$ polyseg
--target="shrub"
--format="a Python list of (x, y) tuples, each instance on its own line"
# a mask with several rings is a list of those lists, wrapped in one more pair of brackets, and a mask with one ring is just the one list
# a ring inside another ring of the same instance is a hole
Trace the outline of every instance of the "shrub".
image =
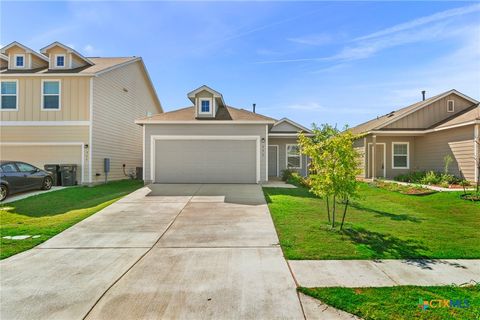
[(428, 171), (425, 176), (421, 181), (422, 184), (431, 185), (435, 184), (439, 184), (441, 181), (441, 177), (438, 175), (433, 171)]
[(399, 175), (394, 178), (394, 180), (402, 182), (415, 183), (420, 183), (425, 176), (426, 174), (426, 172), (422, 171), (415, 171), (408, 173)]
[(287, 181), (291, 178), (293, 173), (294, 173), (296, 172), (290, 169), (284, 169), (286, 170), (282, 170), (281, 174), (281, 178), (283, 181)]

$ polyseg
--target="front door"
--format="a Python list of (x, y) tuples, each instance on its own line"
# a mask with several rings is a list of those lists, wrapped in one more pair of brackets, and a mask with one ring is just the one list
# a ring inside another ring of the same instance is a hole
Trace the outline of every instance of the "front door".
[(268, 176), (273, 177), (279, 176), (278, 175), (278, 146), (268, 146)]
[[(368, 169), (369, 167), (368, 173), (370, 178), (372, 178), (375, 172), (375, 178), (385, 178), (385, 144), (381, 143), (377, 143), (375, 152), (373, 149), (373, 144), (369, 144), (369, 150), (368, 163), (369, 161)], [(375, 161), (372, 159), (375, 158)]]

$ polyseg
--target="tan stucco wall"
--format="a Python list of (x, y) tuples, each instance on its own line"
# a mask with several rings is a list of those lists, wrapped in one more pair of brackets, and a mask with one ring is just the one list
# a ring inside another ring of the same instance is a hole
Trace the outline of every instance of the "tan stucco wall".
[[(142, 127), (134, 123), (135, 120), (146, 116), (149, 111), (152, 115), (162, 112), (154, 97), (154, 93), (149, 86), (140, 62), (136, 62), (103, 74), (94, 79), (93, 113), (92, 170), (92, 182), (101, 182), (105, 180), (103, 158), (110, 158), (110, 167), (109, 180), (115, 180), (128, 178), (124, 175), (122, 164), (126, 164), (126, 172), (135, 171), (135, 167), (142, 167)], [(96, 176), (97, 172), (101, 176)]]
[(474, 125), (431, 133), (416, 138), (415, 147), (416, 160), (413, 167), (418, 170), (431, 170), (443, 172), (444, 168), (444, 157), (449, 153), (454, 160), (450, 167), (450, 173), (460, 177), (460, 170), (467, 180), (474, 181), (474, 169), (475, 165), (474, 156)]
[[(421, 109), (385, 127), (391, 129), (399, 128), (404, 129), (423, 128), (427, 128), (464, 110), (472, 105), (473, 103), (453, 93)], [(447, 112), (447, 100), (455, 100), (455, 113)]]
[[(0, 117), (2, 121), (85, 121), (89, 120), (89, 77), (35, 77), (26, 76), (24, 77), (18, 77), (2, 75), (2, 80), (18, 80), (17, 94), (18, 104), (18, 111), (8, 111), (4, 110), (0, 111)], [(61, 110), (51, 111), (53, 110), (46, 111), (41, 109), (42, 89), (41, 87), (42, 79), (48, 80), (53, 79), (61, 81)]]

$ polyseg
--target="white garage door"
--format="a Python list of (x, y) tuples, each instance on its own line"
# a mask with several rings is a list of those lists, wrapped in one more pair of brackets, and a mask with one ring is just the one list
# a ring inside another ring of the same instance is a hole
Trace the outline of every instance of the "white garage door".
[(65, 145), (0, 145), (0, 156), (1, 160), (9, 160), (26, 162), (43, 169), (45, 164), (78, 164), (77, 175), (77, 180), (80, 182), (82, 178), (81, 176), (82, 148), (80, 145), (71, 145), (73, 146)]
[(155, 144), (155, 182), (160, 183), (257, 183), (257, 167), (256, 140), (157, 140)]

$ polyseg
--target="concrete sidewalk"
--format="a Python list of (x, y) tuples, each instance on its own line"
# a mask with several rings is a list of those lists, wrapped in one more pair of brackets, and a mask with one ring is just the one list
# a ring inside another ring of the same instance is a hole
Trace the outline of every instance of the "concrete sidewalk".
[(289, 264), (294, 275), (300, 286), (307, 287), (378, 287), (405, 285), (432, 286), (439, 285), (449, 285), (454, 284), (459, 285), (473, 281), (480, 282), (480, 260), (377, 260), (373, 261), (367, 260), (290, 260)]

